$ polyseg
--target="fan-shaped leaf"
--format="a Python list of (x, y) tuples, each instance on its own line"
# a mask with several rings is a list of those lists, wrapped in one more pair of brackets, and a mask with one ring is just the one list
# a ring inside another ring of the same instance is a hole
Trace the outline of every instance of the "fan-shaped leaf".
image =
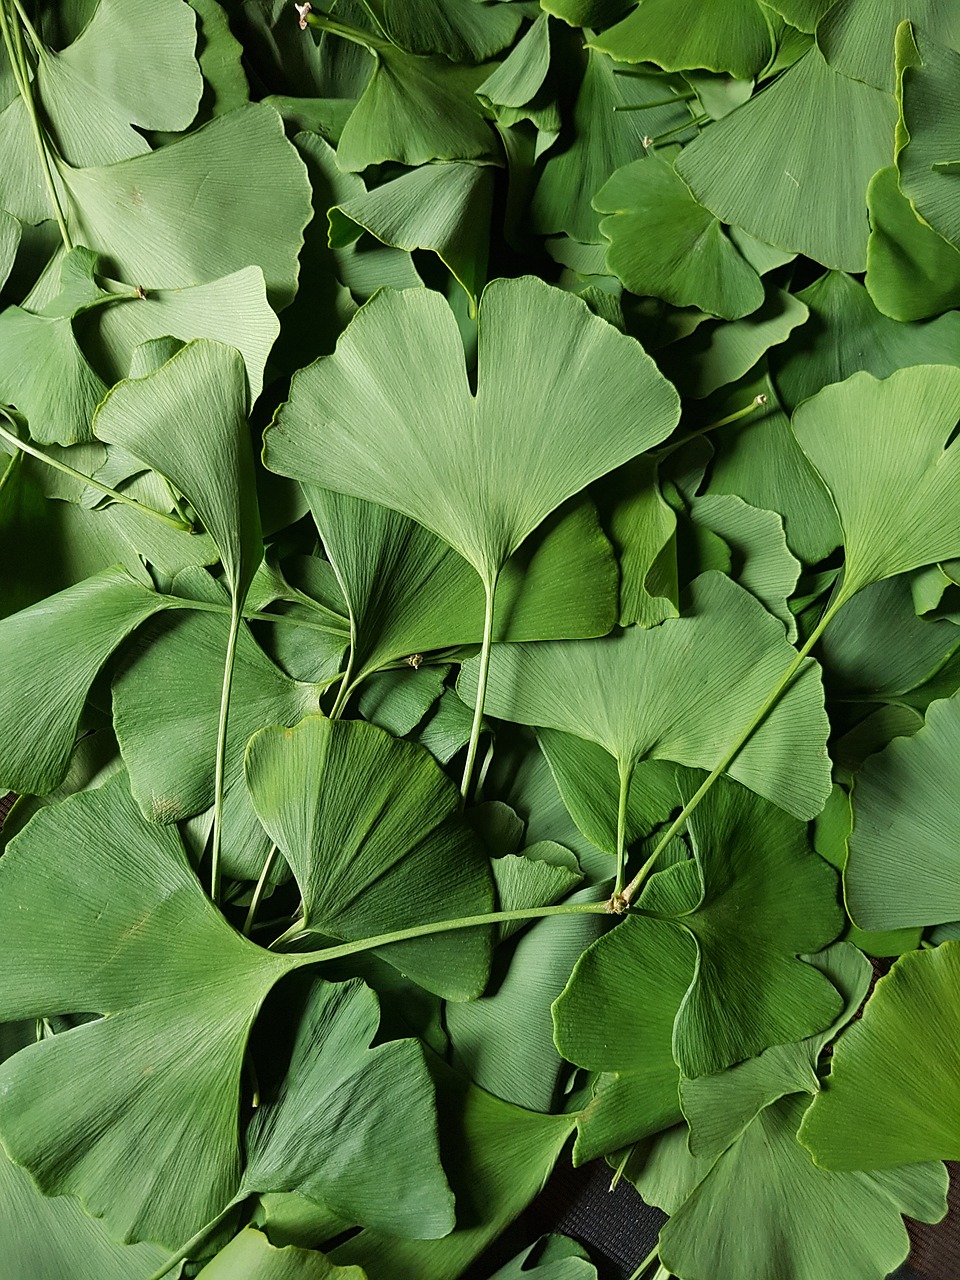
[(762, 7), (756, 0), (672, 0), (640, 0), (639, 4), (627, 17), (592, 40), (592, 45), (627, 63), (652, 62), (669, 71), (700, 69), (726, 73), (740, 79), (754, 79), (772, 59), (774, 51), (773, 31)]

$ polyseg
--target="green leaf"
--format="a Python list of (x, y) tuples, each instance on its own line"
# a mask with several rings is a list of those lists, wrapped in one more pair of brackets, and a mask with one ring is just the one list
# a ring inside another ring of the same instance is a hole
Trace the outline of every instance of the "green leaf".
[(890, 930), (909, 926), (947, 923), (960, 917), (960, 865), (954, 837), (955, 817), (951, 800), (960, 767), (956, 750), (960, 741), (960, 700), (953, 698), (930, 703), (924, 726), (910, 738), (896, 738), (883, 751), (870, 757), (857, 776), (854, 792), (855, 824), (845, 878), (845, 892), (850, 915), (866, 930)]
[(661, 371), (679, 386), (685, 396), (702, 400), (724, 386), (735, 383), (750, 371), (767, 351), (788, 341), (797, 327), (805, 324), (809, 313), (803, 301), (783, 290), (770, 287), (761, 306), (749, 315), (731, 323), (711, 322), (699, 325), (693, 334), (665, 348), (658, 361)]
[(68, 254), (61, 263), (61, 289), (59, 295), (37, 314), (13, 305), (0, 313), (0, 401), (16, 406), (27, 420), (34, 441), (66, 445), (91, 439), (90, 420), (108, 388), (89, 365), (74, 336), (73, 319), (82, 311), (110, 300), (94, 279), (96, 256), (81, 247)]
[(374, 72), (342, 131), (337, 151), (338, 164), (346, 171), (355, 172), (390, 161), (411, 167), (435, 160), (470, 160), (496, 164), (500, 159), (493, 130), (483, 116), (475, 91), (489, 73), (487, 67), (461, 67), (438, 57), (416, 56), (380, 39), (371, 38), (367, 45), (375, 60)]
[(873, 974), (869, 962), (853, 945), (841, 942), (810, 958), (810, 963), (828, 978), (842, 996), (845, 1005), (833, 1024), (819, 1033), (795, 1043), (774, 1045), (757, 1056), (719, 1073), (680, 1081), (680, 1093), (684, 1113), (690, 1127), (689, 1149), (694, 1156), (713, 1160), (736, 1141), (764, 1108), (780, 1098), (799, 1092), (815, 1093), (821, 1088), (816, 1070), (821, 1051), (854, 1016), (868, 993)]
[(367, 1280), (366, 1273), (358, 1267), (338, 1267), (322, 1253), (289, 1245), (283, 1248), (275, 1248), (264, 1233), (246, 1227), (199, 1273), (199, 1280)]
[(891, 167), (879, 171), (868, 186), (868, 204), (871, 227), (867, 258), (866, 285), (878, 309), (897, 321), (913, 321), (936, 315), (960, 305), (960, 252), (920, 219), (899, 189), (897, 169)]
[(620, 566), (620, 626), (636, 623), (644, 627), (654, 626), (666, 618), (678, 616), (678, 589), (675, 536), (677, 516), (661, 495), (658, 461), (654, 458), (641, 455), (600, 482), (596, 489)]
[[(445, 1023), (454, 1053), (454, 1060), (482, 1089), (532, 1111), (553, 1111), (563, 1107), (562, 1088), (570, 1072), (554, 1045), (551, 1005), (566, 985), (571, 970), (583, 950), (607, 927), (602, 915), (557, 916), (539, 921), (524, 932), (506, 957), (498, 950), (490, 992), (475, 1001), (446, 1006)], [(598, 901), (597, 890), (587, 890), (570, 901)], [(493, 862), (513, 862), (519, 860), (509, 857)]]
[(647, 109), (622, 110), (662, 100), (665, 96), (662, 79), (654, 75), (616, 75), (617, 65), (603, 53), (588, 48), (581, 81), (569, 113), (569, 124), (563, 149), (554, 149), (547, 157), (529, 209), (533, 231), (547, 235), (562, 232), (581, 242), (600, 243), (599, 217), (590, 202), (616, 170), (646, 156), (645, 140), (689, 124), (692, 129), (692, 117), (683, 99)]
[(834, 6), (817, 26), (816, 39), (824, 57), (836, 71), (889, 92), (894, 92), (896, 80), (893, 47), (898, 25), (905, 20), (912, 23), (925, 35), (941, 44), (956, 47), (960, 39), (960, 14), (950, 0), (870, 0), (847, 0)]
[(562, 1236), (548, 1236), (543, 1238), (495, 1273), (490, 1280), (522, 1280), (531, 1273), (543, 1280), (597, 1280), (597, 1273), (584, 1250), (572, 1240)]
[[(307, 484), (305, 490), (316, 523), (347, 600), (353, 627), (353, 686), (390, 662), (424, 652), (480, 642), (483, 630), (484, 602), (482, 588), (468, 562), (423, 526), (389, 508)], [(508, 560), (499, 580), (494, 620), (494, 639), (503, 641), (606, 634), (615, 622), (616, 564), (589, 500), (581, 498), (559, 510)]]
[(805, 254), (828, 266), (856, 272), (865, 270), (868, 230), (865, 214), (867, 184), (874, 173), (892, 160), (896, 106), (888, 94), (834, 72), (813, 48), (769, 86), (691, 143), (678, 158), (677, 170), (697, 199), (725, 223), (732, 223), (771, 245)]
[(4, 1243), (5, 1264), (11, 1275), (36, 1280), (141, 1280), (164, 1263), (168, 1256), (164, 1250), (149, 1244), (125, 1246), (113, 1239), (99, 1220), (84, 1212), (77, 1200), (69, 1197), (49, 1197), (42, 1195), (26, 1172), (0, 1153), (0, 1230)]
[[(253, 805), (265, 828), (287, 858), (302, 891), (304, 931), (347, 940), (360, 939), (422, 923), (490, 912), (493, 904), (492, 880), (478, 843), (459, 813), (456, 788), (421, 746), (394, 739), (376, 726), (360, 721), (333, 721), (313, 715), (293, 729), (268, 728), (255, 735), (246, 751), (246, 778)], [(491, 938), (488, 930), (470, 930), (417, 939), (382, 948), (376, 953), (429, 989), (454, 1000), (475, 999), (487, 981)]]
[(592, 39), (591, 45), (626, 63), (652, 62), (668, 71), (703, 69), (725, 73), (740, 79), (754, 79), (772, 59), (774, 52), (773, 32), (762, 6), (754, 0), (642, 0), (626, 18)]
[(900, 176), (900, 188), (922, 220), (954, 246), (960, 247), (960, 218), (957, 214), (955, 195), (955, 175), (939, 166), (956, 158), (960, 152), (960, 131), (957, 127), (954, 109), (960, 53), (927, 39), (922, 27), (918, 47), (915, 30), (903, 22), (897, 29), (896, 49), (901, 115), (896, 161)]
[[(296, 292), (297, 264), (303, 229), (311, 217), (310, 192), (304, 168), (291, 144), (284, 137), (282, 122), (275, 110), (261, 104), (241, 106), (173, 144), (112, 166), (59, 170), (70, 211), (70, 229), (75, 239), (108, 260), (116, 277), (146, 290), (180, 288), (218, 280), (253, 264), (262, 268), (271, 305), (279, 308), (289, 303)], [(26, 188), (8, 192), (6, 208), (28, 221), (50, 216), (48, 210)], [(258, 157), (257, 166), (249, 166), (250, 154)]]
[(575, 1124), (572, 1115), (551, 1116), (521, 1110), (476, 1088), (438, 1061), (432, 1068), (436, 1079), (442, 1155), (449, 1171), (457, 1202), (458, 1226), (449, 1236), (437, 1241), (417, 1242), (367, 1230), (331, 1251), (334, 1262), (359, 1264), (379, 1280), (455, 1280), (542, 1189)]
[[(787, 545), (792, 553), (809, 564), (815, 564), (830, 554), (841, 541), (842, 535), (835, 507), (825, 485), (799, 446), (786, 416), (779, 406), (766, 378), (748, 388), (766, 396), (768, 402), (741, 422), (735, 423), (713, 437), (717, 451), (708, 486), (708, 492), (737, 496), (754, 507), (770, 510), (782, 514)], [(743, 394), (739, 393), (736, 403), (742, 404)], [(724, 407), (733, 407), (728, 399)]]
[[(885, 1168), (906, 1162), (956, 1158), (960, 1148), (960, 1036), (956, 1033), (960, 1020), (960, 943), (947, 942), (933, 950), (913, 952), (900, 958), (887, 975), (880, 979), (860, 1021), (850, 1028), (835, 1047), (831, 1072), (801, 1129), (802, 1140), (826, 1169)], [(910, 1045), (911, 1069), (904, 1071), (903, 1045)]]
[(263, 554), (252, 454), (246, 417), (247, 395), (243, 361), (238, 350), (204, 339), (198, 339), (186, 345), (157, 370), (143, 378), (131, 379), (115, 386), (97, 412), (93, 429), (99, 439), (121, 446), (171, 481), (193, 506), (217, 546), (233, 598), (241, 603)]
[[(783, 627), (748, 592), (720, 574), (708, 572), (691, 584), (690, 612), (650, 630), (634, 627), (603, 640), (494, 647), (491, 659), (486, 705), (489, 714), (538, 727), (560, 729), (599, 744), (627, 768), (642, 759), (664, 759), (711, 770), (748, 728), (762, 703), (796, 654), (784, 637)], [(799, 817), (810, 818), (820, 810), (829, 792), (829, 771), (824, 749), (826, 726), (817, 671), (811, 663), (735, 758), (728, 770), (733, 777)], [(476, 684), (476, 660), (464, 665), (458, 689), (469, 702)]]
[[(29, 1047), (0, 1067), (0, 1132), (9, 1155), (28, 1168), (46, 1194), (75, 1195), (121, 1239), (153, 1239), (175, 1247), (229, 1202), (239, 1179), (238, 1096), (244, 1045), (258, 1008), (272, 986), (296, 961), (257, 949), (231, 929), (203, 894), (173, 829), (147, 825), (134, 804), (122, 773), (98, 790), (84, 792), (37, 814), (0, 860), (0, 933), (5, 951), (2, 1019), (93, 1011), (109, 1015)], [(67, 896), (72, 906), (66, 915), (56, 906)], [(192, 1194), (183, 1195), (183, 1179), (188, 1178)]]
[(393, 0), (374, 0), (374, 9), (388, 37), (402, 48), (417, 54), (442, 54), (455, 62), (480, 62), (495, 55), (511, 44), (524, 16), (515, 5), (496, 3), (478, 3), (474, 0)]
[[(378, 1029), (381, 1013), (377, 996), (358, 979), (344, 983), (313, 982), (300, 1017), (287, 1071), (275, 1095), (264, 1100), (254, 1114), (247, 1135), (248, 1159), (239, 1194), (261, 1191), (298, 1191), (324, 1204), (342, 1219), (416, 1238), (434, 1239), (449, 1233), (454, 1227), (453, 1198), (440, 1163), (433, 1086), (419, 1042), (407, 1038), (368, 1048)], [(377, 1150), (376, 1174), (372, 1176), (367, 1153)]]
[(960, 415), (960, 369), (937, 365), (906, 368), (881, 381), (863, 372), (827, 388), (798, 407), (793, 419), (794, 435), (832, 493), (844, 532), (845, 565), (840, 599), (848, 599), (867, 584), (931, 563), (960, 556), (960, 528), (952, 511), (960, 475), (960, 443), (948, 444)]
[(373, 673), (367, 680), (358, 700), (358, 708), (362, 716), (397, 737), (403, 737), (411, 733), (424, 718), (442, 694), (446, 677), (451, 669), (449, 665), (416, 667), (408, 665), (398, 669)]
[[(466, 381), (461, 342), (453, 315), (440, 296), (428, 291), (382, 292), (362, 308), (338, 343), (337, 352), (296, 375), (289, 400), (265, 435), (265, 461), (270, 469), (389, 506), (422, 523), (460, 552), (489, 585), (512, 552), (560, 503), (598, 477), (668, 435), (679, 417), (676, 395), (635, 342), (592, 315), (583, 302), (530, 278), (496, 281), (485, 290), (480, 306), (479, 390), (474, 398)], [(554, 387), (549, 413), (540, 395), (541, 379)], [(537, 381), (527, 377), (531, 365), (540, 371)]]
[(771, 362), (777, 390), (789, 410), (831, 383), (841, 382), (856, 372), (866, 371), (881, 379), (909, 365), (960, 363), (960, 314), (950, 314), (928, 323), (899, 324), (880, 312), (864, 286), (843, 272), (828, 272), (797, 295), (810, 310), (810, 319), (788, 345), (773, 353)]
[[(418, 249), (433, 250), (465, 290), (474, 310), (485, 279), (494, 181), (490, 167), (464, 163), (424, 164), (373, 190), (329, 209), (330, 245), (338, 249), (354, 243), (365, 229), (383, 243), (409, 252)], [(469, 0), (469, 8), (477, 9), (476, 0)]]
[(620, 168), (593, 198), (594, 208), (606, 216), (600, 221), (600, 232), (609, 242), (606, 259), (608, 268), (635, 294), (657, 296), (678, 307), (693, 306), (730, 320), (757, 310), (764, 298), (759, 277), (723, 232), (722, 224), (694, 199), (689, 189), (670, 164), (655, 155)]
[(803, 32), (813, 34), (821, 18), (838, 0), (774, 0), (769, 7), (782, 16), (789, 24)]
[(163, 599), (118, 567), (101, 573), (0, 621), (0, 646), (4, 653), (2, 750), (0, 754), (0, 789), (42, 795), (53, 790), (66, 774), (81, 713), (93, 680), (110, 655), (137, 626), (166, 605)]
[(219, 116), (249, 101), (249, 85), (242, 65), (243, 47), (232, 33), (226, 12), (216, 0), (189, 0), (198, 18), (197, 56), (204, 81), (204, 89), (200, 110), (201, 116)]
[[(639, 909), (660, 918), (631, 917), (584, 954), (555, 1010), (560, 1051), (595, 1070), (635, 1070), (646, 1012), (637, 1013), (639, 1024), (626, 1031), (632, 992), (652, 989), (646, 974), (663, 968), (670, 977), (658, 979), (656, 988), (682, 997), (673, 1007), (672, 1054), (685, 1076), (707, 1075), (768, 1048), (821, 1030), (838, 1014), (838, 995), (820, 973), (796, 958), (802, 953), (817, 951), (836, 936), (841, 924), (834, 872), (808, 849), (805, 826), (731, 782), (719, 781), (687, 820), (695, 860), (680, 862), (652, 877), (638, 902)], [(609, 1018), (597, 1018), (601, 1009), (610, 1009)], [(668, 1012), (664, 1001), (661, 1034)]]
[(943, 1166), (927, 1165), (872, 1174), (834, 1174), (817, 1167), (795, 1136), (808, 1099), (795, 1094), (764, 1109), (739, 1139), (713, 1165), (687, 1197), (660, 1233), (660, 1254), (664, 1267), (679, 1275), (712, 1280), (756, 1280), (758, 1258), (765, 1259), (769, 1274), (789, 1275), (794, 1280), (820, 1280), (832, 1274), (864, 1280), (879, 1280), (900, 1265), (911, 1246), (900, 1215), (935, 1222), (944, 1216), (947, 1179)]

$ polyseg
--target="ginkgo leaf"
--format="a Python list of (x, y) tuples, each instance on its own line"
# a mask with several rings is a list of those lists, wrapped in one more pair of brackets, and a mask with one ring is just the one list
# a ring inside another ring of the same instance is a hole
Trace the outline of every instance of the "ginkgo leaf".
[(241, 602), (263, 554), (251, 448), (246, 417), (247, 396), (244, 363), (239, 351), (204, 338), (187, 344), (156, 371), (143, 378), (126, 380), (114, 388), (96, 413), (94, 432), (99, 439), (122, 447), (173, 482), (194, 507), (217, 546), (233, 596)]
[(869, 583), (960, 554), (960, 527), (953, 513), (960, 473), (960, 444), (949, 443), (960, 415), (960, 368), (933, 365), (905, 368), (880, 381), (865, 372), (828, 387), (799, 406), (792, 420), (795, 436), (833, 495), (844, 533), (845, 565), (841, 599), (847, 599)]
[[(653, 75), (617, 75), (618, 65), (605, 54), (588, 48), (581, 79), (570, 113), (568, 140), (552, 150), (547, 157), (529, 209), (533, 230), (545, 235), (563, 232), (579, 242), (600, 243), (599, 217), (590, 202), (616, 170), (646, 156), (645, 142), (662, 134), (675, 132), (678, 139), (683, 137), (683, 126), (693, 127), (691, 114), (684, 100), (664, 103), (663, 80)], [(646, 110), (641, 109), (646, 102), (661, 103)]]
[(706, 69), (744, 79), (755, 78), (774, 56), (773, 32), (762, 6), (753, 0), (679, 0), (641, 0), (626, 18), (592, 39), (591, 44), (621, 61), (630, 63), (653, 62), (665, 70)]
[(954, 834), (955, 818), (950, 800), (960, 773), (960, 700), (954, 698), (931, 702), (922, 728), (910, 738), (895, 738), (884, 750), (870, 757), (857, 775), (853, 794), (855, 822), (845, 874), (845, 894), (851, 917), (866, 930), (887, 930), (949, 922), (960, 918), (960, 866)]
[(334, 1265), (323, 1253), (290, 1245), (280, 1248), (274, 1247), (265, 1233), (246, 1227), (198, 1273), (199, 1280), (367, 1280), (366, 1273), (358, 1267), (341, 1267)]
[[(375, 993), (357, 979), (343, 983), (313, 982), (300, 1015), (287, 1069), (276, 1091), (259, 1105), (247, 1131), (247, 1161), (238, 1196), (257, 1191), (299, 1191), (322, 1203), (343, 1219), (409, 1237), (432, 1239), (448, 1234), (454, 1227), (453, 1197), (440, 1163), (434, 1090), (420, 1043), (413, 1039), (393, 1040), (369, 1049), (380, 1022), (380, 1005)], [(358, 1154), (375, 1146), (378, 1152), (376, 1177)]]
[[(497, 281), (486, 288), (479, 309), (480, 340), (478, 393), (470, 395), (456, 322), (444, 300), (431, 291), (382, 292), (362, 308), (338, 343), (337, 352), (296, 375), (289, 400), (265, 434), (265, 462), (270, 469), (398, 509), (439, 535), (472, 563), (486, 584), (492, 584), (506, 559), (554, 508), (594, 479), (668, 435), (678, 417), (677, 396), (636, 343), (591, 314), (583, 302), (531, 278)], [(526, 376), (532, 364), (554, 388), (554, 398), (547, 413), (536, 382)]]
[(479, 3), (474, 0), (405, 0), (402, 4), (395, 0), (373, 0), (373, 8), (388, 37), (402, 48), (417, 54), (442, 54), (455, 62), (480, 62), (498, 53), (511, 43), (524, 15), (508, 5)]
[[(341, 248), (356, 241), (364, 229), (387, 244), (407, 251), (422, 249), (434, 251), (465, 290), (474, 308), (485, 280), (494, 181), (489, 166), (453, 162), (422, 165), (373, 190), (329, 209), (330, 247)], [(471, 8), (476, 8), (475, 0), (469, 0)]]
[(492, 1276), (490, 1280), (523, 1280), (528, 1275), (532, 1274), (542, 1280), (596, 1280), (597, 1272), (583, 1248), (567, 1237), (552, 1235), (543, 1238)]
[[(47, 1194), (75, 1195), (121, 1239), (155, 1239), (175, 1248), (232, 1199), (240, 1174), (238, 1103), (242, 1059), (249, 1029), (271, 986), (297, 962), (259, 949), (236, 934), (207, 899), (188, 864), (175, 829), (146, 824), (119, 774), (100, 789), (84, 792), (38, 813), (0, 859), (0, 899), (5, 979), (0, 1019), (95, 1011), (109, 1015), (29, 1047), (0, 1066), (0, 1130), (7, 1153), (27, 1167)], [(66, 915), (51, 905), (69, 895), (72, 909)]]
[(942, 45), (956, 47), (960, 39), (960, 14), (950, 0), (850, 0), (833, 6), (817, 26), (816, 35), (817, 44), (830, 65), (843, 74), (893, 93), (896, 80), (893, 49), (897, 27), (903, 21), (910, 21), (926, 36)]
[[(486, 706), (491, 715), (542, 728), (558, 728), (599, 744), (626, 767), (642, 759), (666, 759), (710, 771), (742, 736), (796, 652), (785, 640), (782, 623), (771, 617), (750, 594), (720, 573), (707, 573), (691, 584), (690, 612), (650, 630), (633, 627), (603, 640), (496, 646), (492, 652)], [(829, 792), (829, 766), (824, 751), (826, 725), (817, 670), (811, 664), (728, 766), (729, 774), (796, 816), (808, 818), (819, 812)], [(476, 661), (464, 664), (459, 688), (468, 701), (476, 684)]]
[[(253, 737), (246, 751), (247, 784), (255, 811), (296, 875), (303, 899), (303, 930), (349, 941), (436, 920), (475, 915), (492, 910), (493, 892), (489, 868), (474, 834), (459, 813), (456, 788), (421, 746), (395, 739), (374, 725), (359, 721), (335, 721), (312, 715), (292, 729), (266, 728)], [(491, 942), (489, 930), (457, 931), (385, 946), (377, 953), (429, 989), (451, 999), (475, 999), (487, 981)]]
[[(391, 661), (431, 650), (480, 642), (483, 630), (484, 601), (482, 588), (469, 563), (428, 530), (395, 510), (308, 484), (304, 488), (325, 547), (347, 601), (353, 624), (352, 685)], [(493, 633), (497, 641), (605, 634), (615, 624), (616, 564), (589, 500), (582, 499), (559, 512), (508, 561), (499, 579)], [(571, 599), (571, 584), (577, 583), (576, 597)]]
[(789, 344), (772, 352), (770, 362), (777, 390), (789, 410), (829, 384), (839, 382), (863, 370), (881, 379), (908, 365), (960, 363), (960, 314), (951, 313), (928, 323), (898, 324), (879, 311), (869, 292), (860, 283), (845, 273), (830, 271), (798, 294), (798, 298), (809, 308), (810, 319)]
[[(801, 1138), (823, 1168), (840, 1170), (875, 1169), (931, 1159), (956, 1159), (960, 1148), (960, 1002), (958, 998), (960, 967), (960, 942), (945, 942), (933, 950), (912, 952), (900, 958), (878, 983), (860, 1021), (847, 1030), (834, 1049), (830, 1074), (802, 1125)], [(908, 1070), (903, 1057), (903, 1044), (911, 1045), (912, 1064)]]
[(670, 164), (656, 155), (620, 168), (593, 198), (594, 208), (606, 216), (600, 221), (600, 232), (609, 242), (606, 259), (608, 268), (635, 294), (657, 296), (678, 307), (693, 306), (730, 320), (757, 310), (763, 300), (763, 288), (758, 276), (723, 231), (721, 223), (694, 199), (689, 189)]
[(112, 653), (137, 626), (166, 605), (165, 600), (122, 569), (114, 567), (0, 621), (0, 648), (3, 652), (3, 729), (0, 735), (0, 789), (43, 795), (57, 787), (66, 773), (81, 713), (93, 680)]
[(865, 268), (869, 227), (865, 216), (867, 184), (875, 172), (892, 161), (896, 107), (890, 95), (833, 71), (815, 47), (744, 105), (708, 129), (684, 149), (675, 167), (696, 198), (724, 222), (735, 224), (771, 245), (805, 254), (831, 267), (860, 272)]
[(900, 192), (896, 168), (879, 170), (868, 187), (868, 204), (871, 227), (865, 283), (877, 308), (895, 320), (907, 322), (938, 315), (960, 305), (960, 252), (918, 217), (907, 198)]

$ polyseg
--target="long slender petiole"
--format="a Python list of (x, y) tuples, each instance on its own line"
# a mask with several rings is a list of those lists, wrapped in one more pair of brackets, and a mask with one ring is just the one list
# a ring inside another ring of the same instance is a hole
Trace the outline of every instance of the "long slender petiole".
[(269, 876), (275, 864), (278, 853), (278, 846), (273, 844), (265, 860), (263, 868), (254, 890), (242, 930), (244, 937), (250, 937), (255, 917), (264, 893)]
[(619, 788), (617, 831), (617, 867), (614, 897), (618, 898), (623, 890), (626, 860), (626, 822), (629, 794), (634, 765), (632, 761), (628, 763), (618, 760)]
[(484, 581), (485, 605), (483, 633), (475, 708), (461, 786), (461, 797), (465, 803), (470, 790), (477, 753), (482, 724), (492, 644), (497, 576)]
[(238, 600), (235, 593), (232, 600), (230, 624), (225, 660), (218, 726), (215, 761), (214, 796), (214, 811), (211, 862), (211, 896), (215, 904), (219, 901), (221, 876), (221, 862), (225, 763), (229, 705), (235, 661), (237, 639), (242, 616)]
[(214, 1218), (207, 1223), (189, 1240), (166, 1262), (150, 1276), (148, 1280), (162, 1280), (176, 1268), (189, 1259), (198, 1248), (203, 1245), (214, 1232), (243, 1201), (235, 1200), (230, 1203)]
[(767, 396), (759, 393), (748, 405), (704, 427), (691, 431), (676, 439), (659, 449), (650, 451), (653, 457), (666, 457), (680, 447), (690, 441), (745, 418), (767, 403)]
[(643, 1280), (652, 1265), (659, 1260), (659, 1240), (657, 1244), (651, 1252), (643, 1261), (630, 1278), (630, 1280)]
[(179, 531), (191, 533), (195, 532), (194, 526), (188, 522), (167, 513), (163, 513), (145, 505), (56, 459), (49, 456), (0, 425), (0, 437), (20, 451), (73, 478), (95, 489), (116, 501), (164, 523)]

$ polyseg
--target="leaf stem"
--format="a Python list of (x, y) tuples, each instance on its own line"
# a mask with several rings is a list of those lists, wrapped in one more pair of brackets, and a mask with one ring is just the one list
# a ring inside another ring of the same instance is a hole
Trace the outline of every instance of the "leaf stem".
[[(693, 99), (696, 95), (691, 91), (683, 94), (676, 94), (649, 102), (642, 103), (617, 105), (613, 108), (614, 112), (631, 112), (652, 109), (675, 103), (680, 103)], [(630, 75), (627, 71), (615, 70), (614, 75)]]
[(296, 6), (301, 13), (301, 26), (305, 23), (315, 29), (334, 35), (361, 46), (373, 54), (386, 46), (388, 42), (360, 29), (342, 22), (325, 13), (313, 11), (308, 3), (305, 7), (307, 12), (302, 12), (304, 6)]
[(278, 847), (274, 842), (268, 854), (253, 894), (242, 930), (243, 936), (249, 937), (251, 932), (256, 914), (263, 896), (268, 878), (277, 858)]
[(498, 577), (494, 576), (484, 580), (485, 602), (483, 633), (475, 708), (461, 786), (461, 799), (466, 803), (470, 789), (477, 753), (482, 723), (488, 677), (493, 633), (495, 596)]
[(207, 1223), (192, 1237), (165, 1263), (149, 1277), (149, 1280), (161, 1280), (177, 1267), (189, 1259), (194, 1251), (225, 1221), (228, 1216), (242, 1201), (233, 1199), (223, 1210)]
[[(16, 449), (81, 482), (110, 497), (114, 500), (161, 521), (179, 531), (191, 533), (195, 532), (194, 526), (190, 523), (147, 506), (56, 459), (52, 458), (4, 428), (0, 425), (0, 437), (13, 445)], [(9, 419), (9, 415), (0, 409), (1, 413)]]
[[(296, 958), (296, 968), (340, 959), (396, 943), (461, 929), (487, 926), (515, 920), (529, 920), (561, 915), (594, 914), (609, 914), (608, 902), (595, 903), (575, 903), (495, 912), (428, 923), (352, 942), (348, 942), (304, 953)], [(273, 943), (269, 950), (275, 950), (307, 932), (299, 922)]]
[[(343, 630), (296, 616), (244, 609), (240, 613), (245, 621), (262, 621), (300, 626), (345, 638), (346, 634)], [(189, 609), (220, 614), (228, 614), (232, 612), (231, 605), (208, 601), (201, 601), (175, 596), (165, 596), (165, 600), (169, 602), (169, 607)]]
[(236, 646), (242, 615), (236, 593), (232, 599), (230, 627), (227, 643), (219, 717), (215, 761), (214, 798), (214, 811), (211, 862), (211, 896), (214, 903), (218, 902), (220, 894), (222, 833), (225, 759), (229, 705), (235, 661)]
[(19, 22), (10, 23), (6, 2), (0, 0), (0, 32), (17, 86), (29, 119), (46, 185), (65, 249), (69, 252), (74, 246), (67, 226), (54, 175), (47, 141), (44, 137), (31, 87), (23, 49)]
[(804, 662), (838, 610), (848, 597), (841, 589), (825, 611), (816, 627), (771, 691), (754, 717), (696, 791), (658, 841), (652, 853), (622, 894), (611, 900), (611, 908), (618, 911), (629, 905), (645, 881), (661, 852), (685, 826), (689, 818), (721, 774), (725, 772), (750, 738), (763, 722), (787, 690)]
[(42, 42), (28, 14), (20, 0), (12, 0), (22, 26), (28, 36), (39, 59), (43, 48)]
[(630, 1280), (642, 1280), (654, 1262), (658, 1262), (659, 1258), (659, 1240), (651, 1253), (644, 1259), (635, 1272), (631, 1275)]
[(623, 891), (626, 860), (626, 821), (629, 793), (634, 766), (634, 761), (626, 762), (618, 759), (619, 787), (617, 830), (617, 868), (614, 896), (617, 900)]
[(711, 118), (706, 114), (702, 114), (672, 128), (653, 138), (643, 139), (645, 149), (659, 145), (669, 138), (690, 128), (698, 128)]
[(683, 445), (708, 433), (738, 421), (748, 416), (767, 403), (767, 396), (759, 393), (748, 405), (702, 428), (689, 432), (666, 445), (660, 449), (651, 451), (653, 456), (665, 457)]

